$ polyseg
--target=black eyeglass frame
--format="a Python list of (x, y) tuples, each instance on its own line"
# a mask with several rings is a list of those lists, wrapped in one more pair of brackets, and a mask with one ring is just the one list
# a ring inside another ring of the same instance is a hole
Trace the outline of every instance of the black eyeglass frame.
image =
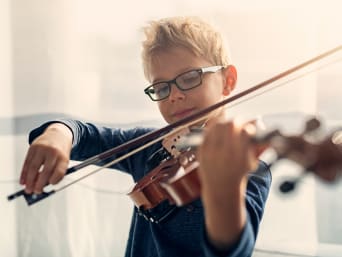
[[(168, 98), (171, 92), (171, 85), (176, 85), (177, 88), (182, 91), (187, 91), (197, 87), (201, 85), (202, 83), (202, 78), (203, 74), (211, 72), (212, 73), (214, 73), (224, 68), (224, 66), (222, 66), (216, 65), (218, 66), (201, 67), (203, 68), (194, 69), (184, 72), (176, 76), (174, 79), (166, 81), (160, 81), (152, 84), (146, 88), (144, 89), (144, 93), (148, 95), (152, 101), (160, 101), (165, 99)], [(195, 71), (197, 71), (198, 72), (200, 76), (200, 80), (198, 84), (193, 86), (194, 87), (184, 89), (180, 87), (181, 86), (177, 83), (177, 79), (185, 74)], [(168, 86), (168, 94), (164, 97), (157, 99), (153, 98), (150, 92), (151, 88), (152, 90), (155, 85), (161, 84), (162, 83), (166, 83)]]

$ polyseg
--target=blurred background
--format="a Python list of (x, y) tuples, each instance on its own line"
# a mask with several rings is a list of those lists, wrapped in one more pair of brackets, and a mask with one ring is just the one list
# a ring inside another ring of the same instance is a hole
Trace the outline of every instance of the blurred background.
[[(6, 196), (20, 189), (18, 182), (21, 167), (28, 147), (27, 136), (30, 130), (45, 121), (59, 117), (70, 117), (124, 128), (138, 125), (157, 126), (164, 125), (155, 105), (142, 92), (147, 83), (143, 76), (140, 57), (142, 34), (141, 28), (150, 20), (175, 15), (198, 15), (210, 21), (223, 32), (230, 46), (232, 62), (238, 69), (237, 93), (320, 53), (342, 44), (342, 3), (338, 1), (265, 1), (223, 1), (167, 0), (163, 1), (65, 0), (32, 0), (28, 1), (10, 0), (0, 0), (0, 162), (1, 166), (0, 179), (0, 256), (20, 257), (58, 257), (123, 256), (125, 248), (133, 204), (125, 194), (133, 184), (129, 176), (110, 170), (105, 170), (31, 207), (27, 206), (22, 198), (8, 203)], [(288, 161), (283, 161), (273, 168), (273, 183), (261, 226), (254, 256), (342, 256), (342, 186), (340, 182), (330, 186), (309, 175), (305, 177), (295, 191), (287, 195), (280, 194), (278, 188), (281, 182), (300, 173), (301, 167)], [(342, 68), (341, 55), (330, 58), (324, 63), (325, 67), (255, 98), (231, 107), (231, 115), (249, 118), (262, 116), (266, 126), (278, 126), (285, 130), (301, 131), (306, 114), (317, 114), (324, 118), (325, 128), (341, 127), (342, 121)], [(68, 183), (88, 169), (66, 179)], [(291, 79), (278, 82), (275, 86), (282, 84)]]

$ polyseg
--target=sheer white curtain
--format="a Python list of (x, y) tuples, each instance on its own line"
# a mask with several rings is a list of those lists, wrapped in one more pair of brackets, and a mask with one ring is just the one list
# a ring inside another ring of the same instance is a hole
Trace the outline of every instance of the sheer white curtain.
[[(27, 146), (28, 125), (17, 121), (23, 119), (37, 125), (39, 119), (56, 117), (58, 113), (86, 120), (126, 127), (137, 125), (162, 125), (156, 106), (145, 97), (142, 91), (146, 83), (143, 77), (140, 57), (141, 27), (150, 19), (173, 15), (201, 15), (219, 26), (226, 35), (230, 44), (232, 59), (239, 72), (237, 91), (245, 89), (342, 42), (341, 36), (338, 32), (342, 25), (338, 10), (338, 1), (322, 6), (312, 1), (288, 1), (280, 5), (270, 1), (258, 1), (257, 5), (250, 1), (167, 1), (143, 1), (132, 3), (109, 1), (82, 1), (73, 0), (51, 1), (37, 0), (33, 1), (0, 1), (1, 41), (0, 75), (1, 88), (6, 96), (0, 99), (0, 117), (14, 134), (9, 137), (0, 127), (1, 159), (5, 166), (0, 176), (4, 180), (18, 177)], [(7, 229), (1, 233), (0, 252), (2, 256), (86, 256), (123, 256), (133, 203), (123, 194), (131, 185), (130, 178), (120, 173), (106, 170), (32, 207), (27, 207), (21, 199), (9, 204), (1, 198), (1, 225)], [(331, 256), (338, 252), (342, 242), (335, 238), (342, 238), (339, 219), (342, 208), (337, 200), (341, 193), (340, 186), (329, 190), (311, 177), (305, 178), (298, 190), (290, 196), (285, 197), (277, 193), (276, 186), (285, 176), (298, 174), (300, 168), (293, 164), (286, 162), (279, 165), (274, 174), (274, 182), (259, 235), (257, 249), (269, 251), (286, 251), (293, 248), (293, 253), (315, 254), (319, 251), (330, 251)], [(342, 80), (340, 65), (331, 69), (312, 74), (240, 105), (231, 107), (232, 116), (238, 114), (248, 118), (261, 114), (266, 116), (269, 123), (277, 121), (272, 114), (302, 112), (314, 113), (324, 111), (328, 118), (339, 124), (342, 118), (330, 109), (337, 110), (342, 106), (335, 96), (341, 93), (338, 82)], [(1, 185), (1, 195), (6, 195), (18, 188), (11, 184)], [(296, 124), (284, 118), (281, 122), (289, 128)], [(320, 207), (339, 210), (333, 214)], [(81, 174), (75, 174), (68, 182)], [(324, 104), (329, 96), (329, 104)], [(15, 124), (10, 120), (16, 117)]]

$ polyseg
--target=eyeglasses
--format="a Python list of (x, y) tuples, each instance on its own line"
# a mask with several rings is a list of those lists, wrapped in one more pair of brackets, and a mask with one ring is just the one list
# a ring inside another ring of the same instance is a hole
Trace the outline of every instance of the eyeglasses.
[(202, 81), (203, 74), (210, 72), (214, 73), (223, 68), (223, 66), (212, 66), (191, 70), (180, 74), (173, 79), (168, 81), (161, 81), (153, 84), (144, 89), (145, 94), (146, 94), (150, 97), (152, 101), (158, 101), (162, 100), (166, 98), (170, 95), (171, 89), (171, 85), (173, 84), (177, 86), (177, 88), (183, 91), (189, 90), (201, 85)]

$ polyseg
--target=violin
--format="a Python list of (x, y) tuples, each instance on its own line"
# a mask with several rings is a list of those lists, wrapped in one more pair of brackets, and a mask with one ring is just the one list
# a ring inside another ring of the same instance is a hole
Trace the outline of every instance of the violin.
[[(164, 147), (173, 152), (173, 158), (167, 159), (149, 173), (138, 182), (130, 193), (128, 194), (139, 209), (149, 210), (155, 207), (162, 202), (167, 200), (170, 204), (174, 204), (178, 206), (183, 206), (199, 198), (201, 190), (198, 172), (199, 163), (196, 158), (195, 147), (201, 143), (201, 134), (197, 132), (182, 137), (178, 135), (167, 139), (174, 144), (163, 143)], [(335, 176), (342, 170), (342, 127), (332, 132), (322, 140), (314, 142), (310, 139), (310, 135), (320, 128), (321, 122), (315, 117), (307, 121), (304, 131), (298, 135), (293, 136), (285, 135), (278, 130), (274, 130), (265, 134), (252, 137), (252, 143), (255, 145), (266, 145), (274, 149), (277, 155), (276, 159), (269, 165), (271, 165), (284, 158), (294, 161), (302, 166), (306, 172), (320, 173), (324, 174), (324, 169), (328, 168), (332, 168), (336, 170)], [(288, 192), (294, 188), (296, 181), (291, 182), (285, 182), (280, 189), (284, 192)], [(336, 177), (322, 176), (327, 180), (334, 180)], [(177, 148), (183, 150), (175, 153)]]
[[(67, 169), (66, 175), (70, 174), (89, 165), (104, 161), (114, 155), (127, 151), (128, 153), (119, 157), (112, 161), (98, 168), (84, 176), (58, 189), (44, 192), (40, 194), (26, 194), (23, 189), (8, 196), (7, 199), (10, 201), (23, 195), (28, 205), (34, 204), (103, 169), (111, 166), (147, 147), (160, 141), (169, 142), (179, 139), (189, 133), (189, 128), (195, 124), (202, 122), (208, 118), (211, 112), (258, 90), (284, 77), (331, 55), (342, 50), (342, 45), (339, 46), (291, 68), (259, 84), (189, 116), (174, 123), (166, 126), (158, 130), (148, 133), (86, 160), (81, 163)], [(186, 150), (177, 151), (177, 146), (171, 143), (169, 151), (172, 157), (161, 162), (159, 166), (154, 169), (141, 179), (137, 183), (131, 192), (128, 194), (139, 209), (151, 209), (167, 199), (172, 204), (180, 206), (192, 201), (200, 196), (200, 182), (196, 171), (199, 165), (197, 160), (193, 143), (187, 144), (183, 143), (183, 147), (186, 146)], [(284, 158), (288, 158), (301, 164), (305, 169), (321, 175), (325, 167), (336, 169), (340, 169), (342, 165), (342, 156), (341, 143), (333, 140), (337, 138), (338, 131), (328, 136), (322, 141), (317, 144), (309, 141), (305, 138), (306, 134), (313, 129), (309, 126), (310, 128), (304, 131), (301, 135), (292, 137), (283, 135), (278, 131), (273, 131), (261, 137), (255, 137), (252, 142), (257, 145), (268, 145), (274, 148), (278, 154), (278, 159)], [(311, 124), (316, 122), (308, 122)]]

